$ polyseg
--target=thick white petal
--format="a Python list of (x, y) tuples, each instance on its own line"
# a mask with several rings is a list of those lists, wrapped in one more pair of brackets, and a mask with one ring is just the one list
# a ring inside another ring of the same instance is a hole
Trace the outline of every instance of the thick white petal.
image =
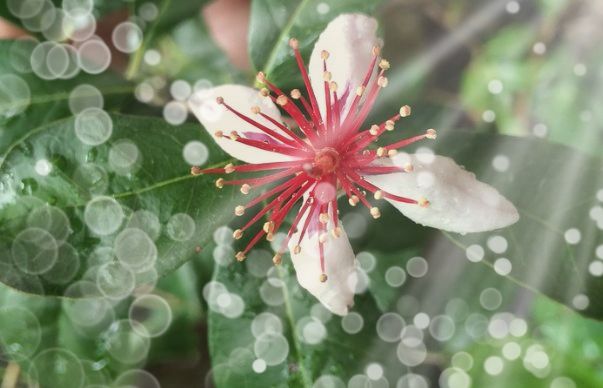
[(321, 275), (318, 234), (317, 232), (303, 238), (300, 244), (301, 250), (297, 255), (292, 251), (297, 243), (300, 231), (294, 234), (289, 244), (293, 264), (299, 284), (317, 298), (324, 306), (337, 315), (346, 315), (353, 304), (354, 292), (357, 281), (357, 276), (355, 268), (355, 256), (345, 231), (342, 230), (341, 236), (337, 239), (330, 235), (324, 247), (325, 269), (328, 279), (324, 283), (319, 280)]
[(481, 232), (506, 227), (518, 221), (519, 215), (515, 207), (494, 188), (477, 180), (474, 174), (457, 165), (451, 158), (427, 154), (417, 155), (400, 154), (394, 160), (394, 164), (402, 166), (409, 161), (414, 165), (414, 171), (410, 173), (395, 173), (382, 175), (364, 176), (367, 181), (392, 194), (417, 199), (424, 197), (430, 201), (430, 206), (423, 208), (417, 205), (407, 204), (388, 200), (407, 217), (420, 224), (452, 232), (463, 233)]
[[(266, 135), (262, 131), (252, 125), (245, 122), (216, 102), (216, 97), (223, 97), (225, 102), (244, 115), (252, 116), (251, 110), (252, 106), (259, 106), (264, 113), (279, 121), (281, 117), (279, 110), (269, 97), (261, 97), (256, 89), (244, 86), (227, 84), (210, 89), (196, 92), (189, 100), (189, 107), (204, 127), (212, 136), (218, 131), (223, 131), (225, 135), (235, 130), (241, 135), (249, 134)], [(249, 146), (226, 139), (213, 137), (219, 146), (226, 152), (237, 159), (249, 163), (264, 163), (293, 160), (292, 158), (284, 155), (254, 148)], [(253, 115), (253, 119), (273, 129), (273, 125), (261, 117)]]
[[(381, 41), (376, 35), (377, 23), (375, 19), (362, 14), (342, 14), (329, 23), (320, 36), (314, 47), (309, 64), (309, 74), (323, 117), (325, 112), (325, 101), (323, 73), (323, 61), (320, 54), (324, 49), (330, 53), (327, 63), (328, 70), (332, 73), (332, 80), (338, 84), (338, 95), (342, 96), (346, 88), (350, 88), (350, 97), (355, 96), (355, 88), (360, 86), (372, 59), (372, 47), (381, 45)], [(353, 98), (348, 98), (344, 109), (345, 113)]]

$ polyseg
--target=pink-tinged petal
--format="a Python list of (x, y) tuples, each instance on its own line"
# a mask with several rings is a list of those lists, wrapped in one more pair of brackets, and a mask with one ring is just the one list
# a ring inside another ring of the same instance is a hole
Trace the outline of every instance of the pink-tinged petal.
[(262, 97), (257, 90), (245, 86), (228, 84), (197, 92), (189, 99), (189, 107), (207, 131), (212, 135), (219, 146), (226, 152), (235, 158), (248, 163), (265, 163), (294, 160), (292, 157), (252, 147), (224, 138), (218, 138), (214, 136), (217, 131), (221, 131), (226, 135), (235, 130), (240, 136), (254, 140), (268, 138), (264, 132), (241, 119), (221, 105), (216, 101), (216, 97), (222, 97), (226, 103), (241, 113), (268, 127), (280, 131), (265, 119), (251, 112), (252, 107), (259, 106), (262, 112), (276, 120), (281, 121), (281, 116), (279, 110), (269, 97)]
[(298, 254), (294, 252), (294, 248), (297, 244), (300, 232), (295, 233), (289, 243), (289, 247), (293, 264), (296, 271), (297, 278), (300, 285), (317, 298), (327, 309), (336, 314), (342, 316), (348, 313), (354, 302), (354, 291), (357, 281), (357, 277), (355, 265), (355, 256), (346, 233), (342, 228), (340, 237), (336, 238), (330, 234), (324, 245), (325, 269), (328, 279), (324, 282), (319, 281), (321, 274), (319, 246), (319, 234), (315, 232), (305, 236), (300, 243), (301, 250)]
[[(414, 199), (426, 198), (430, 203), (427, 207), (388, 200), (406, 216), (419, 224), (457, 233), (468, 233), (488, 231), (505, 227), (513, 224), (518, 221), (519, 215), (515, 207), (494, 188), (476, 179), (475, 175), (456, 164), (451, 158), (433, 155), (416, 155), (400, 154), (395, 157), (393, 163), (402, 167), (408, 163), (412, 163), (414, 170), (408, 173), (393, 173), (382, 175), (367, 175), (364, 179), (385, 191), (397, 195)], [(378, 163), (382, 165), (393, 164), (385, 160)]]
[(342, 112), (346, 113), (355, 95), (356, 88), (360, 86), (373, 58), (372, 52), (373, 46), (381, 46), (381, 41), (376, 35), (377, 23), (375, 19), (362, 14), (342, 14), (330, 22), (320, 36), (314, 47), (309, 64), (309, 73), (321, 112), (324, 118), (326, 104), (324, 90), (322, 50), (326, 50), (330, 54), (327, 60), (327, 67), (338, 86), (338, 95), (343, 96), (348, 90), (346, 102)]

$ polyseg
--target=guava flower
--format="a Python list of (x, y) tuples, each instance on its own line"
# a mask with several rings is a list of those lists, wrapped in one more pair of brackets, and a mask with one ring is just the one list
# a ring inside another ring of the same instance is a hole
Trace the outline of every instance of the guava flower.
[[(192, 174), (226, 174), (216, 180), (217, 188), (236, 184), (251, 200), (235, 207), (234, 215), (253, 214), (247, 223), (234, 231), (234, 239), (247, 238), (247, 245), (235, 255), (240, 262), (258, 241), (265, 238), (271, 241), (282, 228), (286, 237), (273, 257), (274, 264), (280, 264), (284, 253), (289, 250), (299, 283), (335, 314), (345, 315), (352, 304), (356, 282), (355, 255), (339, 218), (338, 193), (346, 194), (350, 206), (364, 206), (373, 218), (380, 218), (380, 209), (373, 203), (385, 200), (409, 218), (420, 224), (458, 233), (480, 232), (506, 227), (519, 219), (516, 208), (493, 188), (477, 180), (474, 175), (460, 167), (450, 158), (432, 155), (428, 157), (398, 152), (404, 147), (424, 139), (436, 139), (436, 131), (432, 129), (387, 145), (375, 146), (383, 132), (394, 131), (398, 122), (411, 114), (411, 107), (404, 105), (396, 114), (379, 124), (364, 124), (381, 90), (389, 85), (385, 73), (391, 65), (380, 56), (380, 42), (376, 35), (377, 23), (373, 18), (359, 14), (346, 14), (335, 18), (318, 38), (306, 69), (295, 38), (289, 41), (305, 85), (304, 92), (294, 89), (287, 95), (260, 72), (256, 80), (265, 87), (260, 90), (238, 85), (223, 85), (195, 94), (190, 101), (190, 108), (223, 150), (244, 163), (203, 170), (193, 166)], [(279, 108), (295, 122), (295, 126), (286, 124), (281, 115)], [(290, 227), (283, 229), (287, 216), (295, 213)], [(255, 173), (251, 176), (227, 177), (245, 173)], [(392, 238), (403, 230), (391, 230)]]

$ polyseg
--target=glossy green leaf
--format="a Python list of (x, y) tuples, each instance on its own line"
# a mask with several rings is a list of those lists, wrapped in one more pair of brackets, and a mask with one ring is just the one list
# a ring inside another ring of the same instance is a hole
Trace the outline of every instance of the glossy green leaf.
[(237, 263), (216, 267), (214, 278), (206, 287), (204, 293), (209, 305), (209, 324), (210, 350), (214, 367), (212, 376), (217, 387), (229, 387), (239, 381), (247, 381), (250, 386), (264, 386), (285, 387), (289, 386), (310, 387), (319, 379), (345, 381), (364, 370), (367, 352), (378, 355), (375, 361), (394, 366), (398, 362), (395, 356), (395, 348), (381, 341), (375, 333), (375, 325), (381, 313), (370, 293), (357, 296), (353, 312), (344, 323), (341, 317), (332, 315), (313, 297), (298, 285), (292, 266), (288, 263), (272, 268), (271, 255), (266, 251), (257, 248), (246, 260), (246, 265)]
[(198, 318), (199, 304), (195, 302), (194, 280), (190, 280), (191, 273), (190, 268), (184, 267), (163, 279), (152, 294), (147, 294), (141, 287), (139, 298), (128, 298), (118, 301), (102, 298), (93, 298), (77, 300), (24, 294), (0, 284), (0, 345), (3, 349), (2, 360), (18, 364), (21, 369), (20, 381), (38, 382), (49, 388), (79, 388), (91, 385), (107, 385), (119, 381), (123, 372), (144, 366), (145, 362), (171, 359), (182, 360), (197, 354), (194, 326)]
[[(103, 264), (115, 256), (134, 272), (154, 270), (161, 276), (175, 269), (194, 255), (197, 247), (205, 245), (216, 226), (227, 222), (232, 216), (231, 210), (236, 197), (231, 189), (217, 190), (211, 176), (190, 176), (190, 167), (183, 158), (183, 148), (192, 141), (204, 141), (209, 157), (208, 165), (228, 159), (198, 125), (168, 126), (163, 120), (112, 115), (113, 133), (107, 142), (98, 146), (85, 145), (74, 133), (77, 118), (60, 120), (32, 129), (22, 138), (10, 146), (0, 166), (3, 188), (2, 205), (0, 215), (3, 240), (2, 271), (0, 280), (18, 289), (41, 294), (61, 294), (69, 284), (85, 275), (90, 268)], [(42, 232), (43, 241), (27, 240)], [(201, 143), (191, 143), (195, 147), (205, 149)], [(70, 274), (73, 265), (80, 269)], [(139, 244), (132, 252), (130, 244)]]
[(325, 2), (317, 0), (304, 0), (297, 2), (285, 2), (274, 0), (253, 0), (249, 34), (249, 51), (252, 62), (255, 69), (264, 71), (273, 82), (281, 87), (292, 87), (299, 84), (301, 80), (297, 66), (288, 43), (290, 38), (294, 37), (298, 39), (303, 58), (309, 58), (315, 41), (326, 26), (333, 18), (342, 13), (358, 13), (373, 14), (381, 0), (367, 1), (358, 0)]

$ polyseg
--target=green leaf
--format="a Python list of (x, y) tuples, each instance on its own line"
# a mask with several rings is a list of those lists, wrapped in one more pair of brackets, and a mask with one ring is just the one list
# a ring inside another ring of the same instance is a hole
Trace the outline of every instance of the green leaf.
[[(246, 260), (246, 265), (234, 263), (216, 267), (213, 281), (206, 286), (204, 293), (209, 305), (209, 337), (214, 381), (217, 387), (228, 387), (243, 380), (250, 386), (264, 386), (285, 387), (289, 386), (312, 387), (314, 382), (324, 375), (331, 375), (342, 381), (346, 381), (363, 368), (367, 352), (378, 355), (374, 360), (393, 367), (398, 361), (390, 348), (374, 334), (374, 328), (380, 312), (370, 294), (357, 295), (354, 313), (346, 319), (363, 322), (351, 335), (342, 328), (342, 318), (331, 314), (312, 296), (298, 285), (293, 269), (288, 261), (277, 267), (273, 267), (269, 252), (256, 248)], [(252, 367), (256, 359), (264, 359), (268, 364), (266, 370), (253, 371)], [(271, 317), (268, 321), (261, 319), (267, 315)]]
[[(451, 157), (477, 175), (479, 179), (496, 187), (518, 208), (521, 218), (515, 225), (498, 231), (463, 236), (450, 233), (435, 233), (430, 240), (416, 240), (431, 251), (446, 252), (448, 257), (465, 258), (467, 246), (471, 256), (479, 259), (484, 251), (483, 261), (472, 265), (483, 266), (483, 271), (491, 271), (499, 258), (507, 258), (511, 264), (511, 272), (506, 277), (521, 287), (547, 296), (594, 318), (603, 319), (603, 304), (598, 296), (603, 290), (603, 281), (599, 271), (603, 228), (601, 196), (603, 192), (603, 171), (601, 162), (563, 146), (536, 139), (525, 139), (496, 135), (480, 135), (457, 131), (441, 134), (433, 144), (434, 153)], [(370, 227), (375, 228), (375, 233), (390, 236), (396, 225), (391, 223), (377, 222)], [(396, 248), (396, 239), (389, 238), (393, 241), (392, 253), (407, 246), (402, 243)], [(381, 249), (379, 245), (369, 245), (364, 249)], [(407, 233), (413, 234), (412, 230), (402, 229)]]
[[(31, 72), (30, 57), (35, 44), (30, 41), (7, 41), (0, 41), (0, 155), (5, 153), (9, 146), (34, 128), (54, 121), (73, 116), (69, 106), (70, 95), (74, 88), (84, 84), (93, 86), (103, 97), (105, 110), (114, 110), (127, 100), (125, 96), (132, 93), (133, 86), (110, 72), (92, 76), (81, 72), (74, 78), (66, 80), (42, 80)], [(80, 99), (84, 100), (95, 96), (90, 92), (80, 93)]]
[[(21, 365), (22, 381), (41, 382), (48, 388), (80, 387), (91, 385), (110, 385), (122, 372), (143, 366), (147, 361), (184, 360), (197, 358), (195, 326), (199, 318), (200, 303), (196, 297), (195, 279), (187, 265), (162, 279), (152, 294), (142, 293), (139, 299), (129, 298), (119, 301), (104, 298), (74, 299), (27, 295), (0, 284), (0, 342), (5, 360)], [(136, 326), (132, 318), (142, 322), (142, 326)], [(136, 314), (131, 311), (135, 305), (140, 309)], [(138, 333), (148, 333), (154, 338), (148, 338)], [(54, 367), (62, 362), (67, 368)], [(157, 336), (168, 324), (166, 332)], [(170, 313), (161, 306), (165, 303)]]
[(358, 0), (325, 2), (317, 0), (304, 0), (297, 2), (284, 2), (276, 0), (252, 0), (249, 36), (249, 52), (254, 68), (265, 72), (271, 81), (283, 88), (289, 88), (299, 84), (301, 80), (294, 57), (288, 44), (289, 39), (293, 37), (299, 39), (299, 47), (303, 57), (309, 59), (314, 43), (327, 24), (338, 15), (345, 13), (359, 13), (372, 14), (382, 0), (368, 1)]
[[(153, 269), (161, 276), (177, 268), (192, 257), (198, 248), (206, 243), (217, 225), (223, 224), (232, 217), (231, 210), (237, 197), (231, 189), (216, 190), (212, 176), (190, 176), (190, 166), (183, 160), (183, 147), (191, 141), (205, 142), (209, 157), (207, 165), (223, 164), (226, 156), (198, 125), (190, 124), (173, 127), (158, 119), (111, 115), (113, 133), (108, 142), (98, 146), (85, 145), (74, 133), (76, 118), (58, 120), (30, 130), (27, 134), (9, 147), (0, 166), (3, 189), (0, 216), (3, 240), (2, 271), (0, 280), (18, 289), (39, 294), (61, 294), (69, 284), (85, 275), (86, 270), (108, 262), (115, 255), (135, 272)], [(42, 176), (35, 166), (44, 160)], [(68, 274), (70, 268), (80, 266), (76, 274)], [(130, 244), (140, 244), (131, 251)], [(44, 236), (38, 241), (31, 236)]]

